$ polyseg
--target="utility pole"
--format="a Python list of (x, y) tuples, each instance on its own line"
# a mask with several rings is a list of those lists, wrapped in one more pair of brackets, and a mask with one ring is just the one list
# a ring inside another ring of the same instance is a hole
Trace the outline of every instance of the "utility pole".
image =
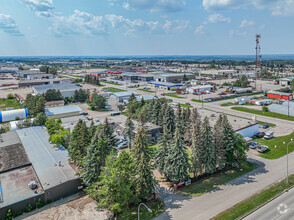
[[(257, 82), (258, 76), (257, 72), (259, 67), (260, 67), (261, 67), (261, 50), (260, 42), (261, 36), (260, 34), (256, 34), (256, 58), (255, 73), (256, 78), (255, 83), (255, 87), (257, 90)], [(261, 76), (260, 74), (261, 86), (261, 91), (262, 89), (262, 81)], [(261, 72), (261, 68), (260, 68), (260, 70)]]

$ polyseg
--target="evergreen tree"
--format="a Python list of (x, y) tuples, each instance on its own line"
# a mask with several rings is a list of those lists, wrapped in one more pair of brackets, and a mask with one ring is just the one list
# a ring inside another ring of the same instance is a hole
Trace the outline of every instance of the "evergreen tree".
[(131, 120), (131, 116), (129, 115), (126, 120), (125, 123), (124, 135), (127, 138), (128, 142), (128, 147), (131, 148), (131, 146), (133, 139), (135, 135), (134, 131), (135, 127), (133, 121)]
[(192, 143), (192, 135), (193, 125), (194, 125), (198, 122), (200, 122), (200, 116), (196, 108), (193, 108), (192, 113), (190, 110), (188, 114), (190, 115), (188, 121), (187, 125), (186, 123), (186, 128), (184, 136), (184, 141), (189, 144), (191, 145)]
[(46, 122), (47, 118), (45, 114), (46, 113), (41, 112), (40, 113), (39, 112), (33, 122), (33, 126), (44, 126)]
[(94, 137), (96, 130), (96, 128), (92, 119), (90, 126), (88, 130), (89, 134), (89, 137), (92, 138)]
[(99, 137), (107, 141), (110, 149), (115, 146), (117, 145), (117, 139), (115, 137), (112, 125), (110, 124), (109, 123), (107, 117), (102, 125), (103, 126), (98, 127), (98, 131)]
[(163, 126), (164, 124), (164, 119), (166, 110), (168, 106), (167, 102), (164, 102), (164, 103), (161, 108), (159, 118), (159, 126)]
[(86, 185), (89, 186), (93, 184), (93, 183), (97, 181), (101, 171), (101, 169), (105, 164), (105, 160), (109, 152), (108, 146), (107, 145), (107, 141), (106, 141), (102, 139), (98, 139), (98, 135), (96, 134), (92, 139), (91, 144), (88, 146), (87, 150), (87, 154), (84, 160), (83, 165), (83, 170), (81, 173), (81, 178)]
[(168, 151), (168, 155), (166, 159), (166, 163), (165, 168), (166, 175), (169, 180), (175, 183), (178, 183), (189, 180), (189, 175), (188, 171), (189, 167), (189, 159), (188, 154), (182, 142), (180, 135), (179, 129), (177, 127), (175, 134), (174, 142), (171, 146)]
[(152, 101), (149, 103), (147, 113), (147, 120), (151, 122), (152, 121), (153, 109), (153, 108), (155, 104), (155, 100), (153, 98)]
[(139, 128), (133, 143), (132, 151), (132, 155), (134, 159), (134, 165), (136, 172), (136, 177), (134, 182), (136, 183), (135, 189), (136, 195), (137, 197), (141, 199), (145, 199), (152, 195), (154, 193), (155, 189), (156, 181), (153, 176), (152, 168), (151, 163), (152, 163), (151, 159), (152, 153), (150, 148), (148, 145), (148, 136), (145, 131), (144, 128)]
[(141, 99), (140, 105), (141, 109), (145, 104), (145, 101), (143, 97)]
[(165, 125), (163, 128), (163, 133), (159, 141), (159, 147), (156, 153), (155, 158), (155, 166), (162, 175), (165, 175), (166, 160), (168, 155), (168, 150), (170, 146), (170, 139), (172, 138), (171, 135)]
[(163, 126), (166, 126), (167, 129), (170, 134), (173, 135), (176, 126), (175, 125), (175, 118), (174, 111), (171, 106), (167, 106), (165, 113), (163, 122)]
[(101, 208), (107, 209), (111, 211), (116, 215), (129, 209), (131, 204), (139, 202), (135, 195), (134, 186), (134, 182), (136, 171), (132, 157), (126, 151), (122, 151), (117, 158), (113, 151), (107, 158), (105, 167), (103, 167), (102, 172), (100, 176), (101, 181), (98, 182), (87, 188), (86, 191), (90, 196), (92, 198), (98, 201), (97, 206)]
[(201, 153), (203, 160), (203, 165), (205, 172), (205, 173), (210, 174), (214, 173), (216, 168), (215, 148), (214, 142), (213, 139), (213, 134), (210, 126), (208, 117), (205, 117), (203, 123), (202, 122), (201, 135), (201, 144), (203, 147), (203, 152), (201, 152)]
[(220, 114), (214, 126), (214, 140), (215, 146), (216, 162), (217, 168), (220, 170), (224, 168), (226, 164), (226, 147), (223, 141), (223, 133), (222, 129), (223, 121), (223, 115)]
[(153, 108), (152, 119), (152, 123), (153, 123), (157, 125), (159, 125), (160, 119), (161, 103), (158, 101), (160, 100), (156, 100), (154, 105)]
[(177, 127), (180, 133), (180, 137), (182, 137), (184, 133), (184, 122), (182, 116), (182, 106), (181, 108), (180, 104), (178, 104), (176, 114), (176, 129)]
[(72, 161), (78, 165), (81, 166), (83, 165), (83, 159), (86, 155), (87, 151), (87, 147), (89, 143), (89, 138), (88, 129), (84, 121), (80, 120), (79, 120), (77, 124), (75, 126), (71, 136), (71, 141), (68, 148), (69, 156)]
[(192, 164), (191, 169), (194, 175), (195, 178), (197, 173), (198, 173), (201, 175), (203, 172), (203, 163), (202, 152), (206, 151), (205, 150), (205, 146), (202, 145), (201, 140), (201, 121), (199, 120), (198, 119), (192, 127), (192, 135), (191, 140), (192, 138), (192, 142), (191, 149), (192, 147), (191, 154), (191, 162)]

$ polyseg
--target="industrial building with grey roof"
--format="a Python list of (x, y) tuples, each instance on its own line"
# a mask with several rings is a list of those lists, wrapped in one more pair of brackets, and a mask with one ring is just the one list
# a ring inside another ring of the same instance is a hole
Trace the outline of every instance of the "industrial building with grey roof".
[(41, 95), (45, 93), (50, 89), (59, 90), (62, 96), (65, 97), (71, 97), (73, 96), (75, 91), (81, 89), (81, 87), (75, 85), (70, 83), (63, 83), (59, 84), (55, 84), (41, 85), (35, 86), (33, 87), (33, 91), (35, 95)]
[[(56, 147), (48, 141), (49, 136), (44, 127), (30, 127), (4, 134), (1, 136), (2, 142), (0, 142), (0, 199), (0, 219), (5, 218), (7, 210), (10, 209), (14, 212), (24, 210), (29, 204), (34, 205), (38, 198), (44, 201), (59, 199), (77, 192), (81, 184), (79, 179), (75, 174), (76, 172), (68, 162), (68, 153), (66, 149), (62, 147)], [(30, 189), (29, 185), (32, 181), (36, 186)]]

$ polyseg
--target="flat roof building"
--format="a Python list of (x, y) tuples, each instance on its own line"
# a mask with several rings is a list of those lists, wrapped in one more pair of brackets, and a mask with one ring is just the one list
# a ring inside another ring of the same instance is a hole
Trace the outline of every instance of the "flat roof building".
[(35, 86), (33, 87), (33, 91), (35, 95), (41, 95), (45, 93), (46, 93), (47, 90), (52, 89), (59, 90), (62, 96), (65, 97), (71, 97), (73, 96), (75, 91), (81, 89), (81, 87), (75, 85), (70, 83), (64, 83), (60, 84), (55, 84), (45, 85)]
[(45, 79), (41, 80), (22, 80), (18, 82), (18, 87), (22, 88), (23, 87), (28, 87), (40, 85), (58, 84), (62, 82), (61, 81), (60, 79)]
[(152, 87), (154, 87), (165, 90), (176, 90), (181, 88), (182, 86), (183, 88), (183, 84), (170, 83), (166, 82), (148, 82), (148, 85)]
[(156, 72), (152, 73), (148, 73), (154, 77), (154, 81), (161, 82), (177, 83), (181, 83), (183, 81), (187, 81), (183, 79), (185, 75), (187, 79), (195, 79), (195, 75), (194, 74), (186, 73), (173, 73), (159, 72)]
[(48, 118), (54, 118), (54, 119), (67, 117), (78, 116), (80, 112), (82, 110), (79, 106), (75, 105), (69, 105), (67, 106), (62, 106), (58, 107), (48, 108), (45, 109), (45, 113)]
[(112, 99), (116, 99), (117, 101), (122, 102), (125, 100), (128, 100), (131, 96), (133, 93), (136, 97), (138, 93), (135, 91), (126, 91), (124, 92), (119, 92), (111, 94), (110, 98)]

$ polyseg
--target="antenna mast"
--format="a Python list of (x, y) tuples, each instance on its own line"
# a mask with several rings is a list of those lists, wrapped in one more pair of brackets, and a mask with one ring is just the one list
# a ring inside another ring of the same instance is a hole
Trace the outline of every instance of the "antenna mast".
[[(261, 57), (262, 57), (261, 53), (261, 49), (260, 42), (261, 36), (260, 34), (256, 34), (256, 59), (255, 74), (256, 77), (255, 86), (257, 90), (256, 83), (258, 76), (258, 72), (257, 74), (259, 67), (261, 71)], [(261, 75), (260, 73), (261, 87), (261, 91), (262, 89), (262, 82)]]

